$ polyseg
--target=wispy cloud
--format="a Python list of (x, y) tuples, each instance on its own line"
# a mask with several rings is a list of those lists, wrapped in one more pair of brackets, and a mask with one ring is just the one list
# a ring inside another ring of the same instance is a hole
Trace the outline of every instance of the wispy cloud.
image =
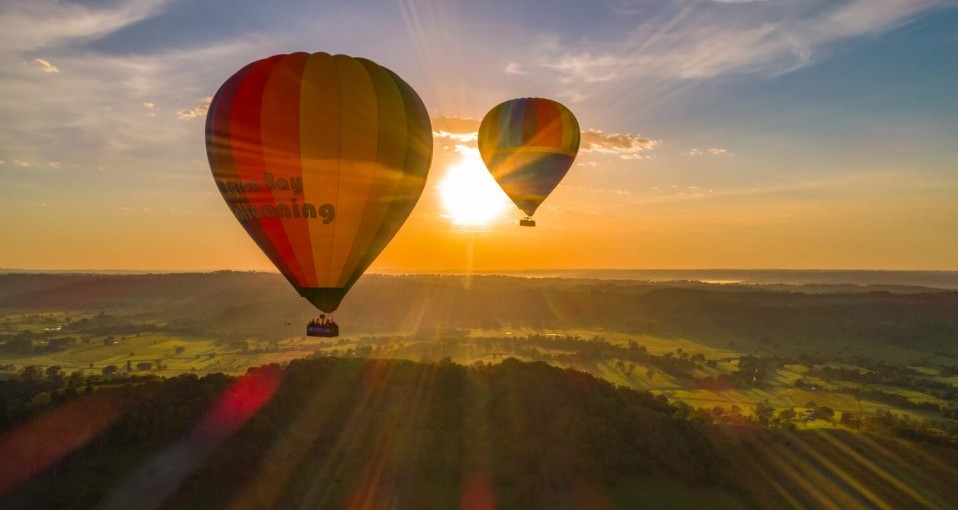
[(70, 2), (35, 1), (5, 2), (0, 11), (0, 47), (8, 51), (31, 51), (52, 46), (60, 42), (87, 39), (105, 35), (143, 19), (159, 11), (169, 0), (128, 0), (116, 2), (107, 7), (93, 7)]
[(686, 153), (686, 155), (693, 156), (703, 156), (707, 155), (718, 156), (724, 156), (729, 157), (734, 156), (734, 154), (723, 148), (712, 147), (704, 150), (697, 148), (693, 148)]
[(661, 143), (661, 140), (652, 139), (635, 134), (623, 133), (605, 133), (599, 130), (590, 129), (582, 132), (581, 137), (580, 152), (593, 152), (617, 155), (623, 159), (637, 159), (647, 156), (643, 152), (651, 150)]
[(433, 131), (436, 133), (443, 132), (453, 134), (468, 134), (477, 132), (481, 123), (481, 119), (467, 117), (449, 116), (439, 116), (431, 119)]
[(882, 33), (902, 25), (929, 9), (948, 4), (950, 0), (850, 0), (839, 3), (829, 0), (811, 0), (804, 2), (772, 2), (761, 0), (713, 0), (677, 6), (671, 13), (660, 13), (657, 18), (641, 23), (625, 38), (590, 39), (562, 44), (546, 49), (540, 56), (540, 67), (555, 71), (561, 82), (587, 85), (622, 79), (628, 81), (636, 79), (673, 80), (701, 79), (732, 73), (775, 75), (805, 67), (827, 53), (826, 48), (839, 41)]
[(59, 73), (60, 71), (56, 66), (52, 64), (48, 61), (43, 59), (38, 58), (33, 61), (35, 66), (39, 68), (42, 72), (47, 73)]
[(633, 195), (632, 191), (626, 189), (616, 188), (604, 188), (584, 186), (579, 186), (564, 184), (565, 191), (573, 191), (578, 194), (583, 193), (594, 195), (603, 195), (626, 196)]
[(431, 119), (434, 138), (441, 143), (442, 149), (452, 151), (459, 150), (463, 147), (476, 147), (478, 136), (478, 129), (482, 120), (467, 117), (447, 116), (441, 116)]
[(20, 168), (24, 168), (29, 167), (31, 166), (30, 162), (25, 161), (21, 160), (12, 160), (11, 163), (12, 165)]
[[(70, 72), (61, 72), (54, 81), (30, 67), (28, 72), (15, 69), (0, 70), (0, 79), (4, 92), (0, 97), (0, 121), (11, 127), (0, 131), (0, 149), (8, 152), (15, 149), (23, 155), (22, 160), (71, 160), (78, 168), (95, 169), (101, 166), (112, 169), (134, 165), (142, 171), (159, 171), (159, 166), (181, 168), (183, 173), (203, 167), (202, 146), (190, 142), (202, 137), (195, 122), (180, 121), (180, 117), (202, 116), (208, 106), (203, 102), (188, 104), (184, 98), (202, 98), (213, 92), (215, 87), (245, 62), (256, 47), (272, 49), (272, 41), (251, 37), (247, 39), (230, 40), (206, 47), (168, 50), (160, 53), (117, 55), (89, 52), (78, 53), (66, 48), (47, 52), (52, 62)], [(163, 116), (159, 105), (177, 105), (183, 112), (178, 116), (176, 107)], [(8, 60), (23, 62), (25, 55), (18, 55)], [(0, 48), (0, 57), (4, 57), (5, 48)]]
[(185, 120), (193, 119), (199, 117), (205, 117), (206, 114), (212, 101), (212, 96), (204, 98), (200, 104), (190, 109), (182, 109), (177, 111), (178, 118)]
[(518, 62), (509, 62), (504, 69), (507, 74), (520, 75), (527, 74), (527, 73)]
[(555, 61), (548, 61), (543, 64), (544, 67), (554, 69), (560, 73), (562, 81), (574, 81), (586, 83), (593, 83), (609, 81), (617, 77), (617, 69), (621, 66), (620, 58), (612, 55), (605, 55), (595, 56), (588, 52), (582, 52), (577, 54), (564, 54)]
[(454, 143), (475, 146), (478, 138), (478, 132), (464, 133), (453, 133), (445, 131), (434, 131), (433, 133), (434, 137), (443, 140), (447, 140)]

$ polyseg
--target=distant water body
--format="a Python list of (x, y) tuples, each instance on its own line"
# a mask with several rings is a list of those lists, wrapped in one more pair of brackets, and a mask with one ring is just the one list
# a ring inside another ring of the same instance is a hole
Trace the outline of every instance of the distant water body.
[(548, 270), (494, 271), (482, 272), (473, 274), (495, 274), (530, 277), (548, 277), (619, 280), (632, 280), (658, 282), (679, 281), (696, 281), (721, 284), (774, 285), (837, 285), (925, 287), (945, 289), (958, 289), (958, 271), (896, 271), (874, 270), (772, 270), (724, 269), (683, 270), (649, 269), (618, 269), (596, 270), (585, 269), (581, 270)]

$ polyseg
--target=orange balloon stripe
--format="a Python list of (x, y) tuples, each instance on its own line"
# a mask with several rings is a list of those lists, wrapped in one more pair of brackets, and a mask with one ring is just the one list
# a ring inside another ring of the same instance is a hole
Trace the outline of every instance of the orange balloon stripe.
[[(341, 134), (340, 121), (341, 102), (339, 77), (333, 56), (323, 53), (309, 55), (303, 74), (303, 82), (300, 92), (300, 152), (304, 189), (304, 201), (312, 204), (337, 203), (339, 188)], [(317, 249), (326, 246), (331, 246), (335, 232), (335, 222), (326, 225), (320, 221), (309, 221), (309, 237), (307, 241), (313, 250), (313, 270), (316, 275), (316, 287), (334, 287), (338, 276), (330, 276), (331, 250)]]
[(520, 146), (525, 144), (525, 121), (526, 106), (530, 101), (517, 101), (509, 104), (506, 109), (506, 114), (502, 116), (501, 122), (506, 122), (507, 128), (503, 135), (505, 140), (500, 146)]
[(404, 157), (400, 168), (401, 172), (400, 180), (389, 202), (389, 208), (377, 230), (367, 250), (360, 259), (355, 270), (347, 282), (347, 287), (352, 286), (394, 236), (406, 218), (414, 208), (424, 188), (432, 156), (432, 129), (427, 110), (418, 95), (399, 77), (387, 69), (383, 68), (397, 88), (401, 97), (406, 121), (406, 133)]
[[(273, 67), (264, 87), (261, 110), (261, 137), (265, 168), (264, 184), (271, 185), (273, 189), (269, 191), (276, 217), (262, 220), (276, 227), (273, 235), (284, 237), (294, 253), (293, 257), (302, 269), (302, 280), (298, 282), (301, 286), (314, 287), (318, 284), (314, 266), (307, 222), (300, 221), (292, 217), (292, 208), (298, 206), (303, 199), (302, 190), (302, 174), (300, 150), (300, 85), (308, 54), (300, 52), (285, 56)], [(289, 214), (289, 218), (282, 218), (284, 208)]]
[(579, 149), (581, 133), (579, 125), (572, 112), (560, 105), (559, 108), (561, 115), (560, 117), (562, 126), (562, 140), (560, 146), (569, 150), (574, 156)]
[(536, 122), (538, 130), (535, 136), (531, 139), (532, 145), (558, 148), (562, 147), (562, 134), (563, 130), (562, 115), (559, 109), (554, 103), (547, 101), (537, 100), (535, 109), (536, 113)]
[(538, 116), (539, 104), (541, 101), (534, 99), (524, 104), (524, 111), (522, 117), (523, 127), (522, 144), (528, 144), (532, 143), (536, 140), (538, 132)]
[[(246, 190), (245, 194), (249, 204), (261, 211), (267, 206), (274, 206), (272, 196), (262, 181), (265, 169), (261, 134), (262, 104), (265, 85), (271, 71), (282, 57), (273, 57), (262, 61), (249, 71), (242, 81), (234, 98), (230, 126), (230, 132), (237, 171), (240, 180), (259, 184), (256, 188)], [(268, 244), (272, 246), (279, 258), (278, 267), (286, 267), (289, 272), (288, 278), (296, 285), (303, 286), (304, 279), (303, 272), (287, 239), (278, 218), (259, 217), (246, 220), (260, 225), (267, 238), (258, 240), (261, 247)]]
[(368, 60), (356, 59), (364, 68), (371, 81), (376, 99), (378, 140), (374, 158), (377, 170), (372, 181), (369, 195), (371, 199), (367, 201), (357, 231), (357, 235), (343, 268), (341, 284), (345, 285), (349, 278), (361, 262), (362, 256), (366, 253), (387, 213), (401, 179), (407, 138), (405, 112), (397, 86), (383, 69)]
[(371, 79), (363, 66), (355, 59), (340, 55), (334, 57), (340, 80), (341, 115), (340, 119), (341, 131), (340, 173), (337, 212), (330, 264), (330, 274), (338, 276), (334, 287), (343, 287), (350, 276), (344, 271), (352, 247), (361, 236), (361, 222), (377, 173), (384, 171), (376, 166), (376, 156), (378, 145), (378, 120), (377, 99)]

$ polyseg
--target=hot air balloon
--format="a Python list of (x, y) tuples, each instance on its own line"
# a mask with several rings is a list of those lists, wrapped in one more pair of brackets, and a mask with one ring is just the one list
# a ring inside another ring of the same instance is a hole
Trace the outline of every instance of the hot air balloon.
[(541, 98), (520, 98), (504, 102), (491, 109), (482, 120), (478, 134), (479, 151), (488, 169), (507, 195), (527, 216), (519, 222), (521, 226), (536, 226), (532, 217), (536, 210), (567, 173), (573, 162), (580, 144), (580, 132), (577, 120), (570, 110), (558, 102)]
[[(215, 183), (234, 216), (292, 286), (318, 309), (327, 313), (335, 311), (348, 291), (397, 232), (417, 202), (423, 189), (432, 157), (432, 131), (427, 111), (417, 93), (393, 72), (369, 60), (341, 55), (294, 53), (257, 60), (238, 71), (219, 88), (208, 109), (206, 129), (207, 154)], [(339, 326), (325, 316), (309, 324), (307, 334), (336, 337)]]

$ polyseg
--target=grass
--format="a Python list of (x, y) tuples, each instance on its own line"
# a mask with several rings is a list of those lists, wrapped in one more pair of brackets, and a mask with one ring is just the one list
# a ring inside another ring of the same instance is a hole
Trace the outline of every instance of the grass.
[[(689, 339), (631, 334), (608, 330), (579, 328), (534, 330), (529, 328), (474, 329), (452, 333), (458, 338), (454, 342), (442, 341), (451, 333), (419, 335), (397, 333), (375, 337), (383, 340), (370, 344), (359, 338), (322, 339), (297, 336), (270, 343), (251, 338), (228, 342), (201, 336), (180, 336), (155, 332), (159, 322), (140, 322), (146, 330), (137, 334), (111, 335), (115, 343), (106, 345), (106, 335), (94, 336), (64, 332), (83, 340), (74, 347), (61, 352), (2, 356), (0, 363), (14, 365), (8, 374), (29, 365), (60, 366), (68, 373), (79, 370), (97, 374), (110, 364), (125, 372), (128, 362), (134, 373), (172, 376), (187, 373), (244, 373), (248, 367), (285, 362), (317, 353), (342, 356), (373, 346), (370, 356), (418, 361), (449, 357), (461, 364), (497, 363), (510, 356), (529, 362), (544, 359), (564, 367), (584, 371), (618, 385), (662, 394), (695, 407), (738, 407), (748, 415), (757, 404), (764, 402), (776, 408), (803, 408), (809, 401), (841, 411), (873, 413), (881, 408), (918, 418), (935, 417), (934, 413), (894, 408), (882, 403), (859, 399), (851, 394), (862, 388), (859, 384), (845, 381), (826, 382), (806, 375), (810, 367), (794, 362), (769, 372), (767, 385), (760, 389), (730, 389), (716, 391), (691, 387), (688, 380), (675, 377), (654, 366), (623, 360), (601, 359), (593, 363), (553, 361), (573, 353), (537, 345), (537, 353), (526, 352), (512, 342), (499, 343), (496, 339), (521, 338), (529, 335), (575, 337), (588, 341), (596, 339), (624, 348), (635, 342), (652, 355), (703, 356), (713, 364), (698, 363), (692, 375), (699, 378), (716, 377), (736, 371), (738, 357), (756, 352), (753, 348), (774, 353), (772, 349), (753, 340), (700, 343)], [(0, 334), (14, 334), (21, 331), (31, 331), (39, 335), (53, 328), (94, 316), (94, 312), (45, 312), (10, 312), (0, 316)], [(927, 353), (892, 345), (870, 346), (877, 358), (895, 357), (906, 366)], [(881, 387), (882, 391), (899, 394), (914, 402), (932, 402), (944, 406), (947, 402), (915, 390)], [(937, 369), (924, 366), (919, 368), (924, 376), (958, 386), (958, 376), (940, 377)], [(158, 362), (163, 366), (147, 371), (136, 370), (138, 362)], [(836, 351), (857, 352), (861, 345), (833, 345)], [(817, 390), (796, 388), (795, 381), (802, 378)], [(852, 363), (833, 361), (829, 365), (857, 369)], [(782, 351), (796, 350), (798, 346), (792, 345)]]

